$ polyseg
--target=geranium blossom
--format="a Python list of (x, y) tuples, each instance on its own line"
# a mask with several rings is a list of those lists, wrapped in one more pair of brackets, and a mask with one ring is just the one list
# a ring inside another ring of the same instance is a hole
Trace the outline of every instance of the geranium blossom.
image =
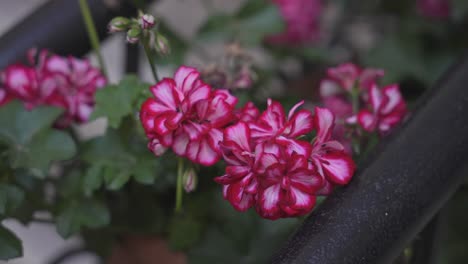
[(151, 150), (157, 154), (163, 154), (163, 148), (172, 148), (175, 153), (197, 163), (208, 166), (217, 162), (220, 157), (219, 143), (222, 139), (222, 129), (234, 119), (234, 108), (238, 100), (225, 90), (213, 90), (200, 79), (200, 73), (194, 68), (182, 66), (176, 71), (174, 79), (166, 78), (150, 88), (154, 98), (147, 99), (141, 108), (140, 117), (146, 133), (152, 142), (156, 139), (158, 144), (151, 144)]
[(9, 101), (13, 99), (12, 95), (5, 89), (0, 87), (0, 106), (1, 106), (8, 103)]
[(332, 134), (334, 123), (334, 115), (330, 110), (323, 108), (315, 107), (314, 124), (317, 130), (317, 134), (312, 146), (312, 149), (310, 157), (318, 172), (328, 183), (322, 191), (327, 194), (330, 190), (330, 183), (343, 185), (349, 182), (355, 170), (355, 166), (354, 162), (349, 155), (345, 153), (343, 145), (339, 142), (332, 139)]
[[(342, 146), (338, 142), (331, 140), (331, 131), (334, 119), (333, 114), (329, 111), (324, 114), (325, 109), (316, 108), (316, 117), (306, 110), (297, 110), (302, 102), (293, 107), (286, 118), (282, 105), (269, 99), (267, 108), (258, 119), (247, 122), (241, 121), (225, 129), (221, 146), (226, 168), (225, 174), (214, 179), (223, 186), (223, 196), (238, 210), (242, 212), (254, 206), (260, 216), (271, 219), (304, 215), (311, 211), (315, 204), (316, 196), (330, 193), (334, 184), (347, 184), (354, 172), (354, 162), (343, 150)], [(298, 138), (312, 131), (315, 125), (317, 136), (313, 145)]]
[(315, 41), (319, 38), (320, 26), (319, 22), (322, 9), (322, 0), (272, 0), (279, 8), (286, 25), (286, 30), (279, 34), (267, 37), (267, 41), (274, 44), (287, 44), (298, 45), (310, 42)]
[[(44, 50), (38, 53), (34, 50), (28, 53), (29, 60), (33, 66), (28, 66), (17, 64), (8, 66), (2, 74), (2, 79), (6, 90), (14, 97), (23, 101), (28, 110), (40, 105), (50, 105), (64, 108), (65, 112), (57, 121), (55, 125), (59, 127), (63, 127), (67, 126), (74, 121), (80, 123), (88, 120), (94, 105), (94, 95), (97, 89), (101, 88), (106, 84), (106, 80), (99, 70), (91, 66), (87, 60), (82, 60), (72, 57), (62, 57), (50, 54)], [(38, 59), (35, 58), (37, 54)]]
[(372, 132), (376, 130), (382, 134), (386, 133), (400, 122), (404, 117), (407, 111), (406, 108), (406, 104), (401, 95), (398, 85), (389, 85), (381, 89), (376, 85), (372, 86), (369, 92), (369, 97), (368, 101), (369, 109), (364, 109), (359, 112), (357, 116), (357, 121), (362, 128), (368, 132)]

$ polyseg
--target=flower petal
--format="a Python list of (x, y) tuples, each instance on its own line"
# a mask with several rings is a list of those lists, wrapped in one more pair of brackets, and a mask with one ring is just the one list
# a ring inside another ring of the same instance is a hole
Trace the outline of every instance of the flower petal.
[(338, 184), (347, 184), (351, 179), (354, 173), (355, 169), (355, 164), (353, 160), (352, 160), (350, 156), (344, 153), (332, 153), (326, 154), (321, 156), (320, 158), (324, 172), (327, 178), (331, 181)]
[(320, 143), (320, 144), (329, 140), (330, 139), (334, 124), (334, 117), (333, 113), (329, 110), (325, 108), (315, 107), (314, 125), (317, 130), (316, 142)]

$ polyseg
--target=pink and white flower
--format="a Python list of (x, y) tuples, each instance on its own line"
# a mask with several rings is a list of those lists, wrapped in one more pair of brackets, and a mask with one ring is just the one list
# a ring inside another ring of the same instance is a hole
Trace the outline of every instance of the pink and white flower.
[[(316, 168), (317, 172), (331, 185), (337, 184), (342, 185), (346, 184), (350, 181), (355, 170), (355, 164), (350, 155), (344, 152), (344, 146), (339, 142), (332, 139), (332, 134), (334, 123), (334, 115), (330, 110), (323, 108), (316, 107), (315, 109), (314, 124), (317, 131), (316, 137), (312, 144), (312, 149), (310, 159)], [(325, 185), (326, 189), (322, 190), (325, 194), (330, 191), (330, 187)]]
[(147, 134), (150, 139), (156, 138), (161, 145), (166, 148), (171, 147), (175, 153), (197, 163), (208, 166), (217, 162), (220, 158), (219, 143), (222, 139), (222, 129), (234, 119), (234, 108), (238, 100), (226, 90), (213, 90), (200, 79), (200, 74), (196, 69), (182, 66), (178, 69), (173, 79), (166, 78), (150, 88), (155, 98), (148, 98), (141, 107), (140, 116), (142, 124)]
[(369, 97), (368, 104), (370, 109), (364, 109), (359, 112), (357, 116), (357, 121), (363, 129), (369, 132), (377, 131), (382, 134), (386, 133), (402, 121), (407, 112), (406, 108), (406, 104), (399, 90), (398, 85), (395, 84), (389, 85), (381, 89), (376, 85), (372, 86), (369, 92)]
[(310, 111), (303, 109), (296, 111), (304, 102), (302, 101), (295, 105), (289, 112), (287, 118), (281, 103), (268, 99), (267, 108), (260, 116), (256, 122), (249, 123), (249, 126), (252, 132), (252, 139), (258, 143), (272, 141), (287, 146), (291, 151), (295, 151), (299, 153), (305, 153), (304, 146), (297, 139), (302, 136), (303, 136), (312, 131), (313, 127), (313, 117)]
[(72, 57), (62, 57), (55, 55), (49, 55), (47, 51), (43, 50), (39, 52), (33, 48), (28, 54), (29, 61), (35, 66), (26, 66), (18, 64), (8, 66), (2, 74), (2, 79), (6, 90), (13, 96), (23, 101), (27, 109), (31, 109), (39, 105), (50, 105), (59, 107), (65, 109), (65, 113), (56, 121), (55, 125), (59, 127), (66, 127), (73, 121), (81, 123), (87, 121), (94, 107), (94, 95), (97, 89), (101, 88), (106, 84), (106, 80), (99, 70), (91, 66), (87, 60), (82, 60)]
[(322, 10), (322, 0), (272, 0), (279, 7), (281, 15), (285, 21), (286, 27), (285, 31), (276, 35), (266, 37), (267, 42), (274, 44), (281, 44), (298, 45), (310, 43), (318, 40), (320, 33), (320, 17)]

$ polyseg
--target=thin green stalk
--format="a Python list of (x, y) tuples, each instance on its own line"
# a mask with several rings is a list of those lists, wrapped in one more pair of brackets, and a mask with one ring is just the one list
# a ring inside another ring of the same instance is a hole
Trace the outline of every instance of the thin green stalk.
[(103, 58), (100, 52), (100, 44), (99, 40), (93, 19), (88, 5), (87, 0), (79, 0), (79, 3), (82, 16), (87, 30), (88, 36), (90, 40), (91, 45), (98, 59), (98, 61), (100, 65), (101, 70), (106, 77), (108, 76), (107, 73)]
[(183, 186), (183, 159), (179, 157), (178, 162), (177, 180), (176, 187), (176, 201), (175, 210), (178, 214), (181, 210), (182, 208), (182, 204)]
[(150, 65), (153, 76), (156, 82), (159, 82), (159, 78), (156, 69), (156, 67), (153, 60), (153, 54), (148, 44), (148, 40), (146, 37), (142, 42), (146, 56)]

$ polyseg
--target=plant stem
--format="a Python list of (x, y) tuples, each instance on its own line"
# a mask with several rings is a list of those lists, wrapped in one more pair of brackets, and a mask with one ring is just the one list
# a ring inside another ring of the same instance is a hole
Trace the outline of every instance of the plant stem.
[(156, 82), (159, 82), (159, 78), (157, 72), (156, 67), (153, 60), (153, 54), (148, 44), (148, 38), (145, 37), (142, 42), (146, 56), (150, 65), (153, 76)]
[(183, 184), (183, 159), (179, 157), (178, 162), (177, 180), (176, 187), (176, 201), (175, 210), (178, 214), (181, 210), (182, 206)]
[(102, 71), (105, 76), (108, 77), (106, 69), (103, 58), (100, 52), (100, 44), (99, 40), (93, 19), (88, 5), (87, 0), (79, 0), (79, 3), (82, 16), (85, 24), (89, 39), (90, 39), (90, 43), (98, 59), (99, 64)]

